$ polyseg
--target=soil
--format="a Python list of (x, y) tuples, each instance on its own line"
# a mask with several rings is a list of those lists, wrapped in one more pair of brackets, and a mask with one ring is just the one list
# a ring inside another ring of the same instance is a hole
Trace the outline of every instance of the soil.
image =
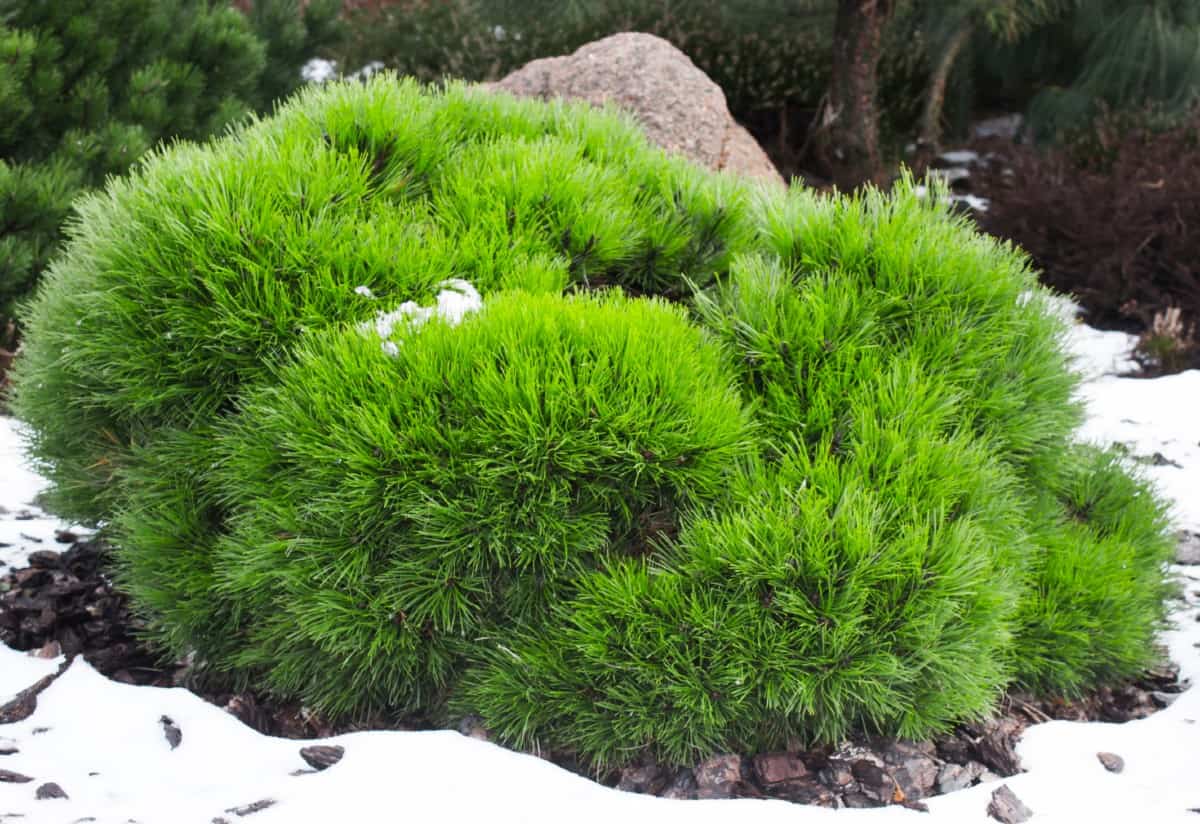
[[(898, 804), (922, 809), (921, 799), (1022, 771), (1013, 746), (1029, 725), (1054, 719), (1120, 722), (1145, 717), (1166, 706), (1189, 685), (1179, 680), (1177, 668), (1166, 664), (1134, 680), (1074, 700), (1046, 699), (1013, 692), (1005, 697), (994, 718), (960, 727), (951, 734), (926, 743), (873, 738), (846, 742), (838, 746), (764, 753), (718, 755), (688, 769), (647, 762), (600, 774), (590, 773), (566, 753), (540, 753), (559, 765), (620, 789), (677, 798), (769, 797), (832, 807), (870, 807)], [(0, 579), (0, 642), (48, 657), (67, 656), (68, 662), (79, 655), (101, 673), (122, 683), (162, 687), (183, 686), (222, 708), (262, 734), (297, 739), (321, 738), (362, 729), (428, 729), (420, 719), (381, 719), (353, 725), (333, 724), (299, 705), (250, 691), (233, 692), (207, 687), (186, 661), (165, 662), (138, 639), (142, 624), (104, 573), (107, 549), (100, 539), (82, 540), (63, 532), (58, 540), (69, 547), (62, 552), (42, 551), (31, 554), (28, 568), (7, 571)], [(37, 695), (57, 677), (51, 674), (0, 708), (0, 724), (23, 720), (35, 711)], [(486, 739), (489, 733), (469, 717), (459, 726), (462, 733)], [(333, 763), (341, 756), (311, 748), (321, 763)], [(174, 722), (163, 718), (164, 732), (170, 741)]]

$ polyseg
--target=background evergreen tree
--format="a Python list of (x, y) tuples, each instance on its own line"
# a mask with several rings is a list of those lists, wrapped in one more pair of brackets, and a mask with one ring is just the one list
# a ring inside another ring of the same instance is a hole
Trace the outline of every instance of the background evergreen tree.
[(76, 194), (124, 171), (156, 143), (173, 138), (204, 139), (253, 110), (266, 110), (274, 100), (293, 92), (300, 83), (300, 65), (339, 36), (339, 0), (316, 0), (301, 7), (299, 0), (260, 0), (242, 8), (209, 0), (57, 0), (53, 3), (0, 0), (0, 153), (0, 328), (6, 325), (53, 255)]
[(304, 63), (339, 41), (344, 33), (341, 18), (342, 0), (315, 0), (302, 4), (297, 0), (255, 0), (244, 4), (244, 10), (253, 30), (266, 46), (266, 63), (260, 79), (254, 104), (257, 109), (266, 111), (276, 102), (292, 94), (303, 83), (299, 69)]
[(922, 24), (932, 44), (931, 69), (920, 122), (918, 144), (936, 150), (941, 139), (947, 88), (952, 74), (974, 37), (981, 32), (987, 37), (1010, 43), (1063, 16), (1074, 4), (1074, 0), (960, 0), (949, 4), (937, 2), (927, 3)]
[(1200, 97), (1200, 3), (1190, 0), (1072, 0), (1056, 21), (1035, 27), (1026, 36), (1009, 43), (994, 39), (980, 41), (972, 68), (980, 93), (976, 106), (1026, 110), (1036, 135), (1044, 139), (1090, 130), (1096, 117), (1103, 112), (1127, 112), (1145, 122), (1147, 109), (1156, 110), (1156, 124), (1175, 122)]
[(1086, 126), (1104, 110), (1116, 111), (1154, 109), (1169, 115), (1187, 111), (1200, 97), (1200, 4), (1192, 0), (1098, 0), (1077, 3), (1070, 22), (1078, 42), (1086, 44), (1080, 66), (1064, 83), (1045, 88), (1031, 101), (1030, 112), (1035, 127), (1044, 137)]
[(0, 0), (0, 60), (7, 66), (0, 84), (0, 314), (11, 315), (15, 301), (26, 294), (54, 251), (74, 196), (83, 188), (101, 184), (107, 175), (121, 172), (158, 141), (173, 136), (201, 139), (247, 112), (265, 63), (265, 49), (237, 9), (195, 0), (57, 0), (51, 4)]

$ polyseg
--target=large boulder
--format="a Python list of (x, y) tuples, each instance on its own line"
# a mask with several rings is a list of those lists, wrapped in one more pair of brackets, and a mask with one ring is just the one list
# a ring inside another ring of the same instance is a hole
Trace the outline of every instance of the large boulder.
[(587, 44), (570, 55), (536, 60), (490, 86), (523, 97), (583, 99), (597, 106), (610, 102), (631, 113), (654, 143), (689, 158), (706, 167), (766, 179), (782, 184), (784, 180), (757, 142), (730, 114), (722, 90), (683, 53), (668, 41), (650, 34), (631, 32), (618, 34)]

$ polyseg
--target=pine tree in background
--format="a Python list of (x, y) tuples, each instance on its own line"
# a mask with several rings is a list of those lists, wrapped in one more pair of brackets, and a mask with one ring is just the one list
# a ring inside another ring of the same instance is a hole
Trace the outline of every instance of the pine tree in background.
[(1200, 4), (1192, 0), (1096, 0), (1077, 3), (1068, 23), (1075, 40), (1085, 45), (1081, 63), (1066, 82), (1048, 87), (1036, 95), (1029, 108), (1036, 131), (1044, 138), (1088, 126), (1101, 111), (1145, 110), (1149, 108), (1168, 115), (1184, 113), (1200, 99)]
[(102, 183), (107, 175), (122, 172), (157, 141), (170, 137), (203, 138), (249, 111), (265, 61), (265, 48), (236, 9), (197, 0), (56, 0), (52, 3), (0, 0), (0, 61), (7, 67), (0, 80), (0, 316), (12, 315), (14, 303), (27, 293), (55, 250), (73, 198), (81, 189)]
[(307, 61), (339, 41), (343, 35), (343, 24), (341, 20), (342, 0), (311, 0), (305, 4), (297, 0), (256, 0), (241, 4), (254, 31), (266, 46), (266, 66), (261, 76), (254, 104), (257, 109), (267, 112), (274, 103), (292, 94), (303, 83), (299, 69)]
[(1074, 5), (1074, 0), (958, 0), (952, 3), (926, 2), (923, 25), (933, 43), (932, 67), (921, 116), (918, 144), (936, 151), (942, 135), (942, 122), (947, 86), (963, 52), (967, 49), (976, 33), (982, 28), (991, 37), (1011, 44), (1036, 29), (1060, 18)]
[[(0, 155), (0, 328), (5, 328), (55, 251), (76, 194), (124, 171), (156, 143), (173, 138), (204, 139), (251, 111), (262, 111), (300, 86), (300, 66), (340, 36), (340, 0), (267, 0), (235, 6), (210, 0), (58, 0), (46, 2), (0, 0)], [(0, 341), (0, 349), (13, 347), (12, 338)]]

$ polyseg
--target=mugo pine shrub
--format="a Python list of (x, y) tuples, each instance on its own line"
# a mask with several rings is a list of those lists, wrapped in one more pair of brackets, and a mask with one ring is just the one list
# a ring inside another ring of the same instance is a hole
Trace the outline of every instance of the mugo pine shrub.
[(476, 711), (504, 741), (571, 751), (594, 764), (624, 763), (648, 753), (682, 763), (708, 754), (868, 732), (921, 737), (988, 712), (1008, 684), (1068, 693), (1135, 673), (1153, 658), (1170, 548), (1161, 503), (1111, 455), (1071, 445), (1079, 416), (1056, 313), (1019, 254), (973, 232), (902, 183), (895, 195), (839, 199), (759, 188), (661, 154), (622, 117), (567, 104), (520, 101), (453, 84), (440, 92), (382, 77), (305, 92), (275, 114), (205, 146), (181, 145), (152, 154), (135, 174), (84, 200), (68, 246), (35, 299), (13, 397), (62, 513), (106, 526), (116, 546), (117, 573), (167, 656), (192, 652), (210, 677), (298, 699), (337, 717), (420, 715), (436, 720)]

